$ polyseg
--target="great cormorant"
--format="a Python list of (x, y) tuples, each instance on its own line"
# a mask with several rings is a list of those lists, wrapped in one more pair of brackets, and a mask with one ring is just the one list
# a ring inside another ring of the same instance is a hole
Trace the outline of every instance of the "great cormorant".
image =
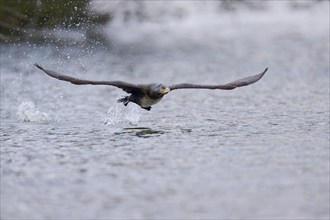
[(42, 70), (48, 75), (54, 78), (61, 80), (70, 82), (76, 85), (84, 85), (88, 84), (95, 85), (109, 85), (114, 86), (120, 88), (126, 92), (131, 94), (120, 99), (116, 101), (121, 102), (126, 106), (130, 102), (136, 103), (138, 105), (142, 108), (149, 111), (151, 110), (151, 106), (157, 103), (168, 93), (173, 90), (180, 89), (213, 89), (230, 90), (234, 89), (238, 87), (246, 86), (254, 83), (261, 79), (268, 69), (267, 67), (263, 72), (256, 75), (251, 76), (240, 79), (226, 84), (220, 85), (213, 85), (191, 84), (188, 83), (176, 84), (168, 86), (161, 84), (156, 83), (148, 84), (134, 84), (121, 81), (103, 81), (85, 80), (76, 78), (58, 73), (54, 71), (45, 69), (37, 63), (33, 65)]

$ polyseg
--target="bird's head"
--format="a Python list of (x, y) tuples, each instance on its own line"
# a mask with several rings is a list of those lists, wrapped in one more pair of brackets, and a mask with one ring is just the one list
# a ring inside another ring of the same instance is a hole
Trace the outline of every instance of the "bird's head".
[(160, 87), (160, 92), (164, 95), (168, 94), (170, 92), (170, 88), (168, 86), (162, 85)]
[(168, 86), (161, 84), (153, 84), (151, 87), (150, 91), (151, 93), (149, 94), (155, 97), (161, 97), (165, 95), (170, 92), (170, 88)]

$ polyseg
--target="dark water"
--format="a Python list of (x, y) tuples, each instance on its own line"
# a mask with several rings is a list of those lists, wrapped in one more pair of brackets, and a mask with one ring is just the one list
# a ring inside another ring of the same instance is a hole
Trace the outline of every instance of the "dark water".
[[(138, 33), (134, 27), (117, 28), (117, 34), (110, 34), (117, 42), (114, 49), (109, 50), (99, 47), (81, 48), (77, 46), (36, 45), (30, 44), (1, 45), (1, 219), (64, 219), (156, 218), (209, 219), (248, 218), (329, 219), (329, 28), (328, 11), (314, 16), (309, 12), (289, 14), (284, 18), (262, 14), (245, 18), (219, 16), (219, 21), (211, 19), (182, 21), (174, 26), (170, 23), (161, 27), (151, 24), (145, 24)], [(76, 86), (47, 77), (32, 65), (37, 62), (48, 68), (84, 78), (119, 80), (144, 83), (149, 82), (177, 83), (181, 82), (204, 83), (225, 83), (237, 78), (257, 73), (269, 66), (269, 71), (259, 83), (232, 91), (200, 91), (194, 90), (174, 91), (169, 94), (149, 112), (131, 104), (126, 107), (115, 102), (125, 93), (117, 89), (105, 86)]]

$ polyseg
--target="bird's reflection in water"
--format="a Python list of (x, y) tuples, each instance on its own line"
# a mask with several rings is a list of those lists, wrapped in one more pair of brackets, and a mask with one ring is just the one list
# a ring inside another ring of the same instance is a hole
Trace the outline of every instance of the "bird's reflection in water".
[(158, 136), (159, 136), (165, 133), (164, 131), (158, 130), (154, 130), (150, 128), (146, 127), (126, 127), (128, 128), (124, 128), (121, 132), (117, 132), (115, 133), (119, 135), (122, 134), (128, 134), (133, 135), (138, 137), (147, 138)]

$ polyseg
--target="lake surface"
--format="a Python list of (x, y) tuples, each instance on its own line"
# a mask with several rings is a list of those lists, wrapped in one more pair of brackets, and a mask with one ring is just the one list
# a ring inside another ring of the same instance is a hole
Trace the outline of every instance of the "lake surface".
[[(148, 24), (106, 27), (113, 42), (112, 48), (93, 46), (21, 43), (1, 45), (1, 219), (208, 219), (267, 218), (286, 219), (329, 219), (329, 8), (316, 14), (308, 11), (289, 14), (282, 18), (262, 13), (255, 15), (223, 15), (218, 18), (192, 19), (160, 25)], [(126, 94), (121, 90), (106, 86), (77, 86), (50, 78), (34, 67), (35, 61), (45, 67), (81, 78), (103, 80), (119, 80), (137, 83), (161, 82), (166, 84), (186, 82), (195, 83), (224, 83), (269, 69), (263, 79), (253, 85), (230, 91), (180, 90), (171, 92), (148, 112), (131, 103), (126, 107), (115, 101)]]

